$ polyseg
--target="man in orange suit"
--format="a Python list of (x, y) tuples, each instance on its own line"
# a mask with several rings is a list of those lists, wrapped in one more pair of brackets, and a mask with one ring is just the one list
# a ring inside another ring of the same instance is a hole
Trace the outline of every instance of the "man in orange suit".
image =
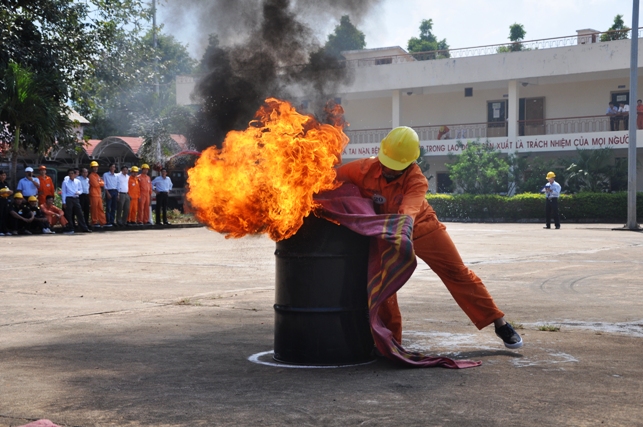
[(130, 206), (129, 215), (127, 221), (127, 225), (135, 225), (137, 221), (137, 217), (140, 193), (140, 188), (138, 175), (139, 169), (137, 166), (132, 166), (130, 172), (128, 184), (128, 192), (130, 199)]
[[(425, 196), (428, 190), (428, 182), (416, 162), (420, 154), (419, 139), (416, 132), (409, 127), (402, 126), (394, 129), (381, 141), (378, 157), (358, 160), (342, 165), (338, 170), (337, 177), (339, 181), (349, 182), (359, 187), (362, 197), (372, 199), (376, 213), (383, 214), (408, 214), (413, 220), (413, 246), (416, 256), (425, 261), (444, 283), (457, 303), (477, 328), (481, 329), (493, 323), (497, 334), (503, 341), (507, 348), (520, 348), (523, 344), (521, 337), (504, 318), (504, 313), (497, 307), (485, 286), (475, 273), (465, 266), (444, 225), (438, 220), (435, 212), (428, 203)], [(397, 341), (401, 344), (402, 332), (402, 321), (396, 297), (394, 294), (381, 306), (378, 312), (382, 320)]]
[(148, 224), (150, 220), (150, 203), (152, 192), (152, 184), (151, 179), (148, 174), (150, 165), (144, 164), (141, 167), (141, 173), (139, 176), (140, 193), (138, 205), (138, 210), (137, 223), (140, 225)]
[(38, 204), (42, 205), (46, 203), (46, 197), (50, 195), (53, 196), (55, 195), (55, 188), (52, 179), (47, 174), (47, 169), (45, 165), (41, 165), (39, 168), (39, 177), (40, 185), (38, 191)]
[(60, 224), (64, 229), (68, 223), (63, 210), (54, 205), (54, 196), (49, 194), (46, 198), (46, 202), (40, 206), (40, 210), (44, 213), (52, 229), (56, 224)]
[(104, 186), (104, 183), (99, 174), (97, 173), (99, 165), (97, 161), (93, 161), (90, 163), (89, 188), (89, 196), (91, 217), (91, 221), (94, 227), (102, 227), (106, 225), (106, 217), (103, 208), (102, 190)]

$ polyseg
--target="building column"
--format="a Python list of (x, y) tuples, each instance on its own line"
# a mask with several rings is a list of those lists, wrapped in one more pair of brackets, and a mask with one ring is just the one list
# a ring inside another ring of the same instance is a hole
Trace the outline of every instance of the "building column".
[(400, 126), (400, 91), (395, 89), (392, 93), (392, 128)]
[(519, 92), (518, 81), (514, 80), (510, 80), (508, 86), (508, 109), (507, 113), (508, 123), (508, 138), (516, 140), (518, 136), (519, 103)]

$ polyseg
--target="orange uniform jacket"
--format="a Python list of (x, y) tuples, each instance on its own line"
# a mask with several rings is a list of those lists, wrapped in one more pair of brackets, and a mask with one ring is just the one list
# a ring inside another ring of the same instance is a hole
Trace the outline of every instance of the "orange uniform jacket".
[(131, 200), (130, 205), (130, 209), (128, 217), (128, 222), (137, 222), (138, 201), (140, 194), (140, 189), (139, 180), (138, 176), (130, 175), (128, 183), (128, 193)]
[(104, 182), (98, 173), (93, 172), (89, 174), (89, 186), (90, 208), (92, 223), (95, 224), (106, 225), (106, 218), (103, 210), (102, 193), (102, 189), (104, 186)]
[(39, 175), (38, 178), (40, 185), (38, 191), (38, 197), (39, 205), (42, 205), (46, 203), (46, 196), (50, 195), (53, 196), (55, 195), (55, 188), (52, 180), (50, 176), (45, 175), (44, 177)]
[[(428, 264), (431, 269), (440, 277), (458, 304), (476, 326), (481, 329), (504, 315), (497, 307), (481, 280), (463, 264), (461, 257), (446, 231), (446, 227), (438, 221), (435, 212), (428, 203), (425, 196), (428, 189), (428, 182), (417, 164), (411, 164), (399, 178), (389, 182), (382, 176), (381, 164), (377, 158), (368, 158), (347, 163), (338, 169), (338, 180), (352, 183), (359, 187), (362, 196), (373, 200), (375, 211), (381, 214), (408, 214), (414, 219), (413, 234), (413, 242), (416, 255)], [(401, 342), (401, 317), (395, 294), (380, 309), (379, 314), (398, 342)]]
[(149, 211), (150, 201), (152, 193), (152, 187), (151, 178), (147, 175), (140, 174), (138, 178), (139, 178), (140, 193), (138, 211), (137, 222), (145, 224), (149, 222)]

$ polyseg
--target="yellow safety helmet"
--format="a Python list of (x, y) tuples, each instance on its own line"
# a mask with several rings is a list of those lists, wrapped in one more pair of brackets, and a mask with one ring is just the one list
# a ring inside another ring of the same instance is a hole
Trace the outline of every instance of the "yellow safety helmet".
[(140, 169), (136, 166), (132, 166), (131, 169), (132, 172), (138, 172), (139, 170)]
[(419, 157), (420, 153), (419, 140), (417, 133), (410, 127), (402, 126), (393, 129), (381, 142), (378, 158), (383, 165), (394, 170), (404, 170)]
[(28, 202), (33, 202), (33, 201), (37, 202), (38, 200), (39, 199), (35, 196), (31, 196), (27, 198)]
[(93, 161), (90, 163), (90, 167), (98, 167), (99, 165), (97, 161)]
[(16, 192), (13, 197), (15, 199), (24, 199), (24, 198), (21, 192)]
[(554, 172), (551, 171), (547, 173), (546, 178), (548, 179), (555, 178), (556, 176)]
[(147, 164), (143, 164), (141, 167), (141, 169), (150, 169), (149, 165)]

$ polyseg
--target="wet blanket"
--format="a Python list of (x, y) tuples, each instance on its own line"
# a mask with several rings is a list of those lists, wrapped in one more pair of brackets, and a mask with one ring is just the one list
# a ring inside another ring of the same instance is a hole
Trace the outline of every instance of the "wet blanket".
[(481, 362), (461, 360), (457, 361), (444, 357), (433, 357), (405, 350), (393, 337), (392, 332), (386, 328), (378, 313), (380, 305), (399, 290), (411, 276), (417, 264), (412, 242), (413, 223), (410, 216), (395, 214), (376, 214), (371, 200), (362, 198), (357, 187), (351, 184), (344, 184), (339, 189), (316, 196), (316, 201), (320, 203), (324, 210), (320, 213), (324, 218), (340, 224), (362, 235), (371, 237), (369, 258), (367, 291), (371, 331), (377, 349), (388, 358), (418, 367), (429, 367), (440, 366), (450, 368), (465, 368), (479, 366)]

